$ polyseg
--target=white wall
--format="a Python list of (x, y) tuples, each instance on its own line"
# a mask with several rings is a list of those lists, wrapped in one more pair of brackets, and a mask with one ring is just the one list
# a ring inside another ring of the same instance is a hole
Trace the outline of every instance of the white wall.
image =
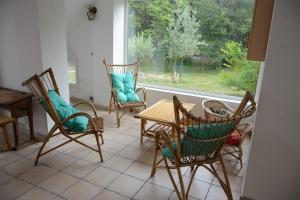
[[(34, 74), (42, 72), (46, 68), (51, 66), (54, 70), (55, 75), (63, 97), (67, 100), (69, 99), (69, 92), (67, 78), (67, 62), (66, 39), (64, 5), (64, 1), (58, 0), (46, 1), (48, 0), (1, 0), (0, 3), (0, 86), (16, 89), (25, 90), (20, 84)], [(47, 124), (46, 113), (37, 102), (34, 102), (34, 125), (35, 131), (43, 134), (47, 134), (47, 127), (52, 124)], [(21, 122), (28, 124), (27, 121), (21, 120)]]
[[(21, 90), (26, 89), (21, 86), (22, 82), (34, 74), (41, 72), (42, 61), (39, 32), (36, 0), (22, 0), (24, 1), (1, 0), (0, 3), (0, 86)], [(45, 133), (47, 130), (46, 114), (36, 102), (33, 107), (34, 113), (34, 128), (36, 132)], [(20, 120), (24, 123), (27, 123), (27, 120)]]
[(300, 199), (300, 192), (299, 188), (300, 182), (299, 174), (300, 164), (300, 130), (299, 132), (300, 112), (300, 94), (299, 89), (300, 81), (299, 77), (300, 71), (299, 57), (300, 53), (300, 17), (299, 13), (300, 7), (300, 1), (296, 0), (288, 0), (284, 1), (276, 1), (272, 23), (265, 66), (255, 124), (254, 132), (252, 140), (249, 162), (243, 189), (243, 196), (258, 200), (270, 199), (275, 200), (290, 199), (288, 200)]

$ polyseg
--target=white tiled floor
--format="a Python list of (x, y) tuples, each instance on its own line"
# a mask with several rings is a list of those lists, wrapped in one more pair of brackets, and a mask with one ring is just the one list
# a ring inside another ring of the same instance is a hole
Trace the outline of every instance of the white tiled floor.
[[(98, 154), (75, 143), (72, 143), (54, 151), (40, 159), (38, 166), (34, 166), (34, 160), (38, 150), (40, 143), (31, 145), (15, 152), (4, 152), (0, 153), (0, 199), (86, 199), (111, 200), (123, 200), (127, 199), (144, 200), (175, 200), (177, 198), (165, 169), (159, 168), (154, 177), (150, 177), (153, 154), (153, 149), (154, 141), (151, 139), (144, 138), (144, 143), (140, 144), (139, 136), (140, 127), (139, 120), (133, 118), (131, 114), (127, 114), (122, 118), (120, 129), (116, 128), (114, 112), (110, 116), (107, 112), (99, 111), (98, 115), (104, 117), (105, 121), (105, 129), (104, 136), (105, 144), (101, 146), (105, 162), (101, 163)], [(206, 170), (200, 168), (195, 177), (190, 193), (190, 199), (222, 200), (227, 198), (216, 179)], [(229, 178), (231, 183), (234, 199), (239, 199), (242, 180), (247, 165), (246, 160), (241, 170), (238, 162), (234, 158), (226, 156), (225, 159), (227, 168), (230, 174)], [(188, 168), (181, 170), (184, 174), (184, 182), (189, 180), (190, 172)], [(94, 137), (86, 137), (81, 140), (90, 144), (96, 144)], [(48, 146), (52, 146), (61, 142), (64, 138), (60, 137), (50, 142)], [(247, 153), (249, 146), (249, 137), (244, 144), (245, 158), (247, 160)], [(221, 170), (217, 164), (217, 170)]]

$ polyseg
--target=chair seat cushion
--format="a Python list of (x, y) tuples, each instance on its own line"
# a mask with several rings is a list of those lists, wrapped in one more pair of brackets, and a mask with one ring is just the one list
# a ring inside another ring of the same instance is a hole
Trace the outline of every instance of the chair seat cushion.
[(135, 92), (134, 89), (135, 79), (134, 74), (130, 73), (121, 74), (111, 73), (112, 86), (115, 90), (117, 94), (117, 97), (120, 103), (132, 102), (136, 102), (140, 101), (139, 97), (138, 96)]
[[(53, 106), (58, 116), (61, 121), (67, 118), (73, 114), (80, 112), (75, 108), (63, 100), (60, 95), (59, 95), (53, 90), (48, 90), (48, 95)], [(76, 117), (71, 119), (63, 124), (64, 126), (74, 132), (80, 132), (86, 130), (89, 122), (88, 118), (84, 116), (78, 116)], [(47, 105), (44, 100), (41, 100), (41, 103), (48, 112), (48, 110)]]
[(228, 139), (226, 143), (226, 144), (233, 145), (239, 145), (239, 144), (241, 140), (241, 135), (236, 128), (231, 134)]

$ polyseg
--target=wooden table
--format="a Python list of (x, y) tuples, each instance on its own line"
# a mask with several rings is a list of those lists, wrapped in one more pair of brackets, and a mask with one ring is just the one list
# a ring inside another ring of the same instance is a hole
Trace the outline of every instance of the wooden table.
[[(155, 138), (155, 136), (158, 130), (164, 130), (175, 138), (175, 121), (174, 108), (173, 101), (169, 100), (162, 99), (150, 107), (139, 113), (135, 115), (135, 118), (137, 118), (141, 119), (141, 136), (140, 141), (142, 144), (143, 140), (144, 135), (145, 136)], [(156, 167), (161, 161), (156, 162), (157, 155), (159, 148), (159, 143), (158, 145), (156, 141), (155, 147), (156, 145), (151, 175), (152, 176), (154, 175)], [(191, 111), (195, 104), (189, 103), (183, 103), (183, 107), (189, 111)], [(155, 122), (154, 124), (147, 128), (145, 126), (148, 120), (149, 121)]]
[(18, 134), (18, 125), (17, 120), (22, 117), (27, 116), (29, 121), (30, 135), (30, 140), (35, 140), (33, 124), (33, 120), (32, 101), (32, 96), (31, 94), (20, 91), (0, 87), (0, 107), (4, 109), (9, 110), (11, 113), (11, 117), (15, 119), (15, 122), (13, 126), (14, 130), (15, 145), (14, 149), (16, 150), (19, 143)]

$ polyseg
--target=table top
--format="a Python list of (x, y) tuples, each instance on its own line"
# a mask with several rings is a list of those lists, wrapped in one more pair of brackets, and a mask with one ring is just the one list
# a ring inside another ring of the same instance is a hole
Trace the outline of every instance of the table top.
[[(173, 101), (169, 100), (162, 99), (153, 105), (141, 112), (135, 115), (136, 118), (139, 118), (153, 121), (163, 123), (170, 124), (174, 124), (175, 122), (174, 108)], [(195, 104), (182, 102), (183, 107), (189, 111), (195, 106)]]
[(11, 89), (5, 88), (0, 87), (0, 104), (5, 105), (9, 105), (14, 103), (20, 100), (31, 97), (32, 95), (28, 93)]

